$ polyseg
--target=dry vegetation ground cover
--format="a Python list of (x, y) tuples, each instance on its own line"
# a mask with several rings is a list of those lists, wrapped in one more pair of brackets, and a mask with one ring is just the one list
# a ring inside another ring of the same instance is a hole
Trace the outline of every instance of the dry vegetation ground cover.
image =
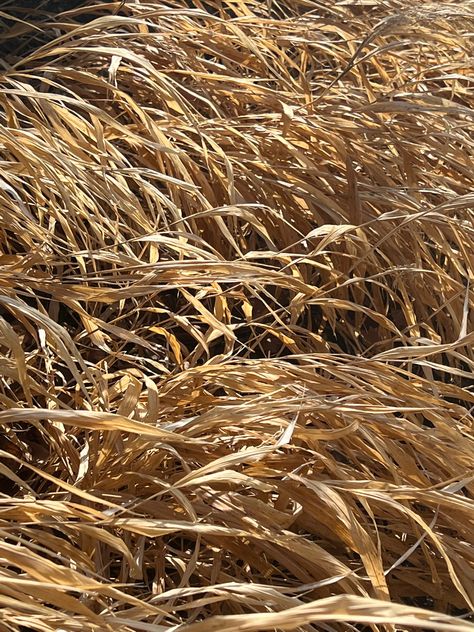
[(0, 17), (0, 631), (158, 631), (365, 630), (474, 630), (474, 472), (473, 427), (474, 142), (473, 1), (415, 3), (408, 0), (249, 0), (88, 2), (56, 3), (2, 2)]

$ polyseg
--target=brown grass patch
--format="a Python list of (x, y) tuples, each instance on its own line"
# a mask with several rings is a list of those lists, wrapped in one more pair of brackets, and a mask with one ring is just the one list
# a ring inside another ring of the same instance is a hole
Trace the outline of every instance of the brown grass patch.
[(2, 6), (0, 105), (0, 631), (158, 631), (365, 630), (474, 630), (474, 553), (473, 350), (474, 334), (473, 55), (474, 9), (472, 1), (427, 3), (390, 0), (317, 2), (312, 0), (86, 2), (59, 15), (48, 2), (26, 11), (7, 1)]

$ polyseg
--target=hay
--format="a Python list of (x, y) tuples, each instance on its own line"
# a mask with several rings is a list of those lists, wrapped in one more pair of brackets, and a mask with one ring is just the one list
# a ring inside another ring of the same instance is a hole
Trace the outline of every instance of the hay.
[(285, 630), (473, 630), (474, 586), (473, 318), (474, 244), (473, 2), (414, 3), (402, 0), (316, 2), (312, 0), (129, 2), (83, 3), (61, 14), (46, 2), (29, 11), (4, 1), (0, 100), (0, 631), (156, 631), (178, 629), (186, 632)]

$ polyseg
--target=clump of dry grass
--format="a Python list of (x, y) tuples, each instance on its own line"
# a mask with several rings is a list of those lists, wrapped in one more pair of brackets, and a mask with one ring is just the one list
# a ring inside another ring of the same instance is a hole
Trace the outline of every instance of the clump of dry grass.
[(468, 618), (474, 604), (473, 311), (474, 249), (472, 37), (473, 2), (413, 3), (403, 0), (321, 3), (311, 0), (82, 3), (59, 15), (46, 3), (29, 12), (4, 2), (0, 96), (0, 559), (0, 630), (240, 631), (281, 630), (474, 630)]

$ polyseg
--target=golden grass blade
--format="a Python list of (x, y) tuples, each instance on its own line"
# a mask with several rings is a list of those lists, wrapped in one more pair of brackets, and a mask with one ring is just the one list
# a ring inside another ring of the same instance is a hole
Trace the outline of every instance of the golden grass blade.
[(206, 621), (185, 626), (181, 628), (187, 632), (227, 630), (234, 632), (241, 632), (273, 629), (292, 630), (308, 623), (320, 621), (351, 621), (372, 624), (394, 623), (404, 626), (422, 627), (426, 629), (441, 630), (456, 630), (456, 632), (471, 632), (474, 626), (469, 623), (462, 623), (457, 619), (446, 617), (437, 617), (430, 612), (394, 604), (389, 606), (384, 602), (362, 599), (355, 596), (342, 596), (303, 605), (277, 613), (261, 613), (250, 615), (238, 615), (218, 616)]

